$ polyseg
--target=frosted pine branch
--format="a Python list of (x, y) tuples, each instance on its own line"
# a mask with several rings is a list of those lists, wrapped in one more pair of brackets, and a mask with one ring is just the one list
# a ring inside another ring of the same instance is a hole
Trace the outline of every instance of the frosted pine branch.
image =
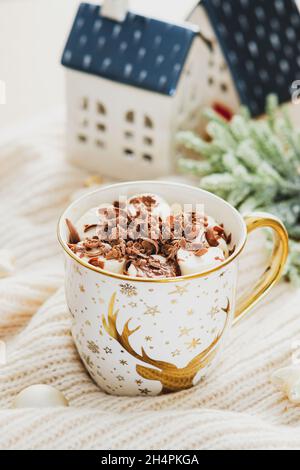
[(200, 177), (200, 186), (226, 199), (242, 212), (252, 210), (260, 210), (269, 211), (280, 217), (286, 225), (291, 239), (290, 246), (290, 255), (286, 275), (287, 279), (300, 285), (300, 130), (294, 128), (285, 108), (279, 108), (276, 96), (272, 95), (267, 98), (266, 111), (266, 118), (262, 120), (251, 120), (249, 111), (245, 107), (229, 122), (225, 121), (212, 110), (206, 110), (205, 115), (208, 120), (207, 133), (211, 140), (207, 141), (192, 132), (181, 132), (178, 136), (178, 141), (181, 146), (194, 154), (195, 158), (188, 157), (180, 158), (179, 167), (183, 171)]

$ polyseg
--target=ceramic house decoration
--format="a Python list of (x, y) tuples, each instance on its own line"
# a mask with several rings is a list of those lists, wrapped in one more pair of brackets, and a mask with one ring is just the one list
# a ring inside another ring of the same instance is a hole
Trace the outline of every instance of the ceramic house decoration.
[(201, 110), (207, 106), (212, 106), (228, 120), (243, 102), (255, 117), (264, 112), (265, 96), (271, 92), (277, 93), (281, 102), (290, 100), (290, 88), (295, 80), (300, 79), (300, 15), (294, 0), (276, 0), (269, 2), (250, 0), (164, 0), (164, 5), (169, 3), (169, 12), (162, 15), (159, 1), (141, 2), (134, 0), (104, 0), (102, 6), (84, 3), (80, 6), (63, 53), (62, 64), (66, 67), (68, 122), (68, 153), (71, 161), (103, 175), (123, 179), (152, 178), (169, 174), (176, 166), (176, 133), (183, 129), (204, 130), (204, 122), (200, 120)]
[(196, 59), (207, 46), (199, 37), (199, 28), (192, 24), (174, 24), (126, 11), (129, 3), (125, 0), (106, 0), (102, 6), (81, 3), (61, 61), (67, 68), (68, 127), (69, 154), (72, 161), (105, 175), (127, 179), (156, 177), (170, 173), (174, 165), (175, 134), (187, 119), (196, 121), (196, 112), (200, 109), (202, 90), (206, 78), (201, 74), (200, 65)]
[[(208, 85), (215, 96), (222, 94), (222, 100), (228, 103), (234, 112), (236, 105), (242, 103), (249, 107), (252, 116), (258, 116), (264, 113), (266, 96), (271, 93), (275, 93), (278, 97), (280, 103), (291, 101), (291, 89), (293, 82), (300, 79), (300, 50), (299, 46), (300, 32), (300, 18), (299, 7), (296, 0), (274, 0), (267, 2), (260, 0), (202, 0), (203, 8), (198, 10), (198, 22), (206, 35), (211, 39), (213, 47), (207, 70)], [(234, 87), (235, 99), (230, 103), (226, 97), (228, 90), (231, 94)]]

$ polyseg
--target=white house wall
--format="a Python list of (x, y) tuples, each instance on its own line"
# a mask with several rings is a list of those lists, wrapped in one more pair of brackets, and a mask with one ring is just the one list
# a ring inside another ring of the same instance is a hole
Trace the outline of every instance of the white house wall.
[(199, 26), (202, 33), (212, 42), (213, 50), (209, 55), (205, 54), (205, 59), (201, 58), (202, 73), (206, 78), (206, 82), (203, 86), (204, 105), (209, 106), (215, 103), (223, 104), (231, 110), (235, 111), (239, 108), (240, 100), (220, 46), (214, 32), (206, 13), (200, 2), (200, 4), (189, 17), (189, 21)]
[(175, 100), (173, 104), (174, 109), (173, 114), (173, 127), (175, 131), (187, 129), (192, 129), (196, 130), (199, 126), (199, 123), (201, 119), (201, 112), (206, 101), (206, 95), (205, 97), (207, 78), (207, 67), (209, 52), (207, 45), (198, 37), (194, 42), (189, 55), (181, 78), (178, 87)]
[[(120, 179), (151, 178), (167, 174), (171, 171), (173, 163), (170, 150), (172, 145), (171, 126), (172, 97), (165, 96), (124, 85), (108, 80), (79, 72), (67, 70), (68, 137), (68, 150), (70, 158), (74, 163), (104, 175), (116, 177), (119, 173)], [(134, 112), (134, 122), (127, 122), (125, 113)], [(153, 128), (147, 126), (149, 119), (153, 122)]]

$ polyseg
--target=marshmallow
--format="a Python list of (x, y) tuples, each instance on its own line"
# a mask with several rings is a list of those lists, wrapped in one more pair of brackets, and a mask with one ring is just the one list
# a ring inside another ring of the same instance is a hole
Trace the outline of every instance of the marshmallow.
[(76, 226), (79, 235), (81, 240), (85, 240), (87, 238), (93, 238), (93, 236), (97, 235), (97, 227), (91, 228), (88, 232), (84, 232), (84, 227), (87, 225), (98, 225), (100, 220), (100, 216), (99, 211), (101, 209), (114, 209), (113, 204), (100, 204), (98, 207), (94, 207), (89, 210), (77, 221)]
[(123, 274), (123, 273), (125, 266), (125, 259), (119, 260), (110, 259), (112, 260), (106, 260), (105, 258), (99, 257), (99, 261), (103, 261), (104, 265), (103, 269), (109, 272), (119, 274)]
[(186, 275), (199, 273), (210, 269), (218, 265), (225, 260), (224, 254), (221, 248), (217, 247), (210, 247), (207, 252), (207, 253), (201, 256), (197, 256), (191, 251), (180, 249), (177, 254), (177, 258), (180, 269), (182, 275)]
[(286, 394), (290, 402), (296, 404), (300, 404), (300, 366), (290, 366), (285, 368), (280, 369), (273, 374), (271, 378), (272, 383), (275, 385)]
[(144, 197), (151, 197), (155, 201), (151, 206), (151, 214), (155, 217), (161, 217), (162, 220), (164, 220), (168, 217), (169, 217), (171, 213), (171, 209), (169, 204), (160, 196), (154, 194), (148, 193), (144, 193), (146, 194), (138, 194), (133, 196), (129, 199), (129, 203), (128, 205), (129, 209), (132, 205), (133, 211), (136, 206), (136, 204), (132, 204), (133, 199), (138, 199)]

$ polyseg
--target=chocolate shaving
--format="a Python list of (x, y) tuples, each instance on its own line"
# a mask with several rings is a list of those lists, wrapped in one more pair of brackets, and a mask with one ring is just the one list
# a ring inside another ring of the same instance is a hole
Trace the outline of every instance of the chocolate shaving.
[(85, 233), (92, 229), (97, 227), (97, 224), (92, 224), (88, 225), (88, 224), (84, 226), (84, 233)]
[[(181, 276), (178, 260), (178, 251), (181, 249), (193, 252), (198, 258), (208, 253), (210, 247), (218, 247), (220, 239), (224, 239), (229, 246), (231, 242), (231, 234), (226, 234), (223, 224), (208, 227), (208, 219), (205, 215), (192, 212), (169, 216), (163, 224), (161, 217), (152, 215), (151, 209), (157, 202), (152, 196), (142, 196), (130, 200), (128, 204), (115, 201), (112, 206), (105, 208), (101, 207), (98, 211), (99, 215), (99, 223), (83, 226), (87, 237), (81, 241), (78, 232), (70, 221), (66, 220), (69, 231), (69, 247), (79, 258), (87, 258), (90, 264), (103, 269), (105, 265), (105, 260), (116, 260), (125, 262), (124, 274), (128, 274), (128, 270), (131, 265), (135, 267), (139, 277), (159, 278)], [(97, 226), (97, 235), (90, 237), (88, 232)], [(161, 256), (164, 261), (157, 259), (155, 255)], [(215, 261), (224, 261), (218, 256)], [(235, 247), (230, 251), (230, 255), (235, 251)]]
[(69, 231), (69, 243), (74, 244), (76, 244), (80, 242), (80, 237), (77, 230), (69, 219), (66, 219), (66, 223)]
[(194, 255), (195, 253), (195, 256), (200, 257), (204, 255), (208, 252), (208, 248), (202, 248), (200, 249), (196, 251), (195, 251)]
[(97, 267), (103, 269), (105, 265), (103, 261), (98, 259), (99, 258), (95, 257), (89, 260), (89, 264), (94, 265), (92, 266)]
[(217, 247), (219, 244), (217, 237), (215, 233), (214, 228), (210, 227), (206, 230), (205, 236), (206, 234), (206, 239), (209, 245), (209, 246), (213, 247)]

